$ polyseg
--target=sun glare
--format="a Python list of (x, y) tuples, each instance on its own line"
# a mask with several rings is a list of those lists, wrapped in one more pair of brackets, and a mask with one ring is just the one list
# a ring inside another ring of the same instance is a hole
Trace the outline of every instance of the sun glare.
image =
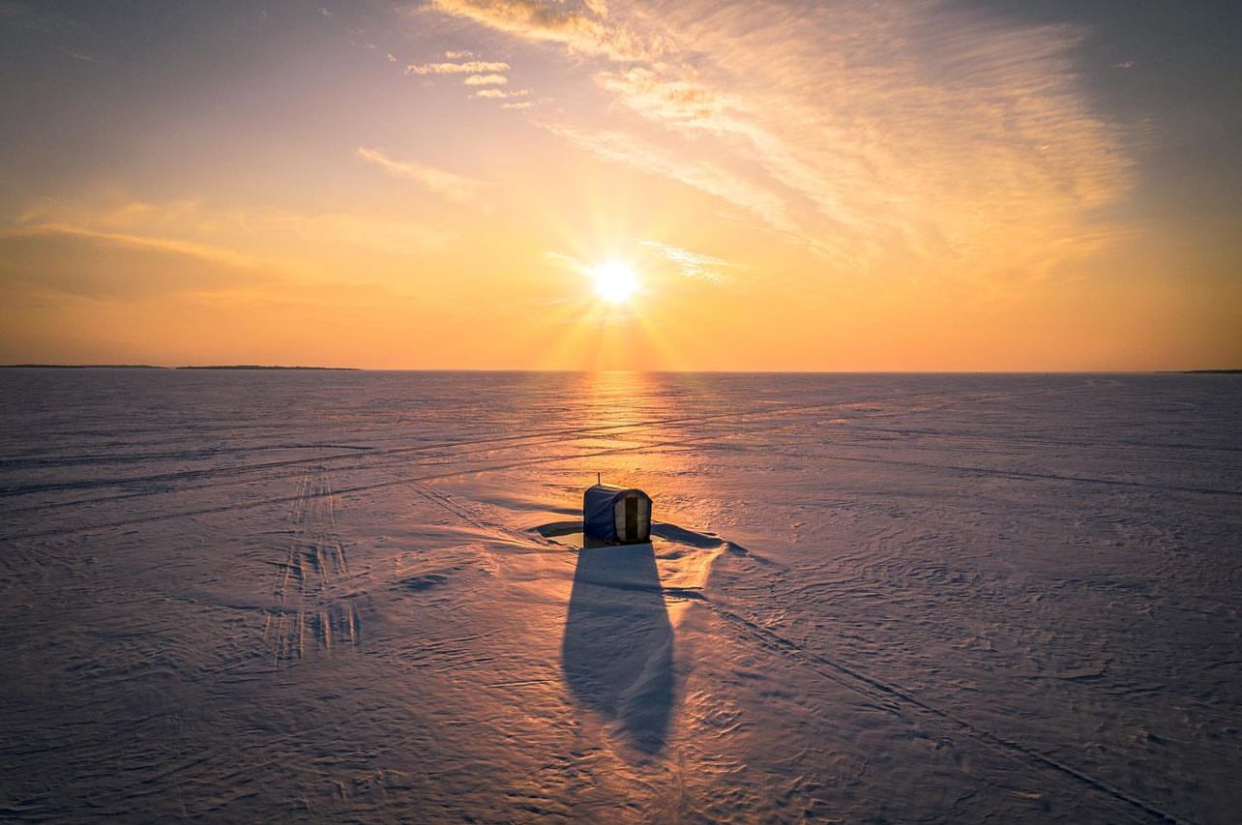
[(596, 294), (602, 299), (613, 304), (624, 304), (638, 291), (639, 285), (637, 278), (632, 269), (622, 262), (609, 261), (593, 267), (588, 273), (594, 283)]

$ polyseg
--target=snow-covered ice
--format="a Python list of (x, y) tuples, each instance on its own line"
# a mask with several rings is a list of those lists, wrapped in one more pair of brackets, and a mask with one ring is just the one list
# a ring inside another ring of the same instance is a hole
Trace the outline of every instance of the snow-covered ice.
[[(701, 375), (3, 370), (0, 389), (0, 818), (35, 821), (230, 821), (501, 822), (1237, 822), (1242, 814), (1242, 377), (1214, 375), (985, 376)], [(582, 550), (575, 532), (582, 493), (596, 475), (652, 493), (657, 524), (652, 545)]]

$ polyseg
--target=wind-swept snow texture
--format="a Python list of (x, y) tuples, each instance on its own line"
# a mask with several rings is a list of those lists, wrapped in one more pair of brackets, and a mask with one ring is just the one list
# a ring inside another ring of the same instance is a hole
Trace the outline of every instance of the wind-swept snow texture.
[[(22, 821), (653, 822), (1232, 823), (1242, 812), (1242, 379), (1232, 376), (997, 376), (437, 374), (0, 370), (0, 818)], [(652, 545), (581, 550), (578, 507), (596, 473), (653, 493), (658, 521)]]

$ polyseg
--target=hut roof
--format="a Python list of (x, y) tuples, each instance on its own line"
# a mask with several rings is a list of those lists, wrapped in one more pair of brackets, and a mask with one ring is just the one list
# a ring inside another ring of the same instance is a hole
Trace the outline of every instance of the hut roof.
[(583, 513), (584, 533), (608, 541), (618, 541), (616, 516), (614, 508), (617, 501), (635, 495), (647, 501), (647, 512), (650, 512), (651, 497), (641, 489), (616, 486), (601, 483), (592, 486), (585, 491), (583, 498)]

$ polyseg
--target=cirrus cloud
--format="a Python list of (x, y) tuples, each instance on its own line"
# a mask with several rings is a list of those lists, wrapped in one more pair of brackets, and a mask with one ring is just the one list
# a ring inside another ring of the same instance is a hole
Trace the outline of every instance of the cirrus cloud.
[(485, 186), (482, 182), (468, 178), (428, 165), (412, 161), (400, 161), (391, 158), (379, 150), (365, 147), (358, 147), (355, 151), (355, 155), (366, 162), (376, 165), (392, 176), (412, 182), (427, 190), (456, 203), (464, 203), (474, 199)]
[(913, 266), (930, 273), (986, 278), (995, 273), (1040, 279), (1062, 259), (1090, 253), (1116, 233), (1097, 216), (1130, 188), (1132, 163), (1114, 129), (1094, 111), (1075, 71), (1074, 51), (1087, 33), (1071, 26), (1035, 26), (991, 11), (965, 8), (948, 0), (749, 3), (721, 3), (710, 0), (616, 0), (612, 3), (547, 0), (434, 0), (430, 8), (530, 42), (560, 46), (607, 97), (600, 106), (588, 95), (543, 127), (598, 157), (669, 178), (746, 209), (822, 256), (854, 271)]
[(470, 61), (466, 62), (448, 62), (417, 64), (406, 65), (405, 73), (410, 75), (478, 74), (485, 73), (505, 72), (510, 70), (510, 64), (502, 62)]

